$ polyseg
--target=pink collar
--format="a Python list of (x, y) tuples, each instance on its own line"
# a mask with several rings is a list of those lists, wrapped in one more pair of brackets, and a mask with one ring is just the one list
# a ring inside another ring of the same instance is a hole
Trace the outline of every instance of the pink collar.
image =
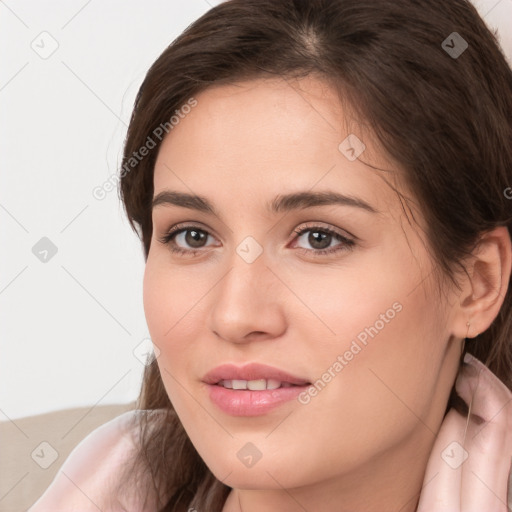
[(456, 391), (471, 409), (467, 418), (451, 408), (442, 424), (428, 462), (417, 512), (512, 512), (512, 478), (509, 477), (512, 458), (512, 392), (481, 361), (466, 353), (463, 366), (456, 382)]

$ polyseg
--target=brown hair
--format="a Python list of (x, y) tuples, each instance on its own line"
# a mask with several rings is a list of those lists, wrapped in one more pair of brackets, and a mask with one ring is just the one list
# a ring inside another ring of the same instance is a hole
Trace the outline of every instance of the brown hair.
[[(154, 132), (159, 125), (171, 130), (169, 119), (195, 95), (211, 86), (266, 76), (297, 78), (314, 73), (326, 79), (369, 127), (384, 150), (405, 170), (405, 180), (414, 197), (401, 200), (416, 201), (425, 218), (431, 254), (443, 274), (453, 279), (481, 234), (498, 226), (512, 227), (512, 203), (503, 193), (512, 183), (512, 72), (495, 38), (468, 0), (232, 0), (219, 4), (195, 21), (166, 49), (149, 70), (137, 96), (124, 148), (121, 194), (130, 223), (141, 239), (146, 259), (149, 252), (152, 233), (151, 203), (153, 194), (153, 170), (160, 143)], [(230, 489), (217, 480), (198, 455), (169, 402), (155, 358), (146, 367), (137, 409), (162, 411), (162, 415), (141, 415), (140, 449), (128, 471), (149, 475), (156, 494), (161, 497), (160, 510), (179, 512), (195, 507), (199, 511), (220, 512)], [(502, 309), (488, 330), (466, 343), (466, 350), (482, 360), (512, 390), (512, 296), (508, 288)], [(157, 138), (156, 147), (135, 164), (131, 158), (147, 141)], [(469, 46), (460, 56), (448, 53), (453, 46), (456, 31)], [(454, 392), (447, 407), (456, 403)]]

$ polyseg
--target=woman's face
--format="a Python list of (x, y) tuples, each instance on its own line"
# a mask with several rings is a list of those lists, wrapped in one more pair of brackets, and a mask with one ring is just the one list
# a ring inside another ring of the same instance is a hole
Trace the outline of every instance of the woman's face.
[[(393, 174), (369, 168), (362, 161), (387, 169), (394, 168), (358, 124), (347, 118), (334, 92), (312, 76), (298, 81), (258, 80), (208, 89), (196, 97), (197, 105), (175, 125), (160, 148), (154, 174), (154, 197), (161, 197), (153, 209), (153, 235), (144, 278), (144, 308), (152, 340), (160, 350), (158, 362), (166, 390), (193, 444), (218, 479), (235, 488), (299, 488), (327, 481), (352, 489), (360, 476), (368, 480), (374, 472), (393, 469), (390, 479), (413, 478), (416, 489), (445, 409), (460, 354), (456, 343), (449, 343), (455, 294), (436, 294), (434, 265), (426, 249), (424, 234), (406, 220), (399, 199), (382, 178), (394, 181)], [(176, 225), (183, 230), (165, 243), (161, 240)], [(199, 196), (212, 207), (192, 198), (177, 200), (179, 194)], [(416, 473), (410, 469), (417, 461), (422, 468)], [(248, 367), (251, 363), (274, 368)], [(420, 212), (413, 213), (421, 224)]]

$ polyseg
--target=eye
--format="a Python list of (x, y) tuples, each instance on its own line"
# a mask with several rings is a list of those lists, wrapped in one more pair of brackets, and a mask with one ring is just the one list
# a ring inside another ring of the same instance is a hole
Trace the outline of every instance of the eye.
[[(335, 230), (317, 225), (307, 225), (306, 227), (299, 229), (293, 231), (298, 235), (294, 240), (300, 240), (306, 233), (310, 234), (302, 240), (302, 242), (310, 245), (312, 249), (305, 248), (303, 245), (299, 247), (304, 253), (311, 254), (314, 256), (319, 256), (352, 249), (355, 244), (355, 241), (335, 231)], [(337, 241), (337, 245), (332, 245), (332, 243)]]
[[(205, 247), (205, 244), (209, 237), (214, 238), (207, 231), (196, 226), (192, 225), (176, 225), (171, 228), (164, 236), (158, 239), (162, 243), (169, 246), (169, 248), (173, 253), (192, 256), (200, 252)], [(192, 247), (189, 250), (186, 246)]]

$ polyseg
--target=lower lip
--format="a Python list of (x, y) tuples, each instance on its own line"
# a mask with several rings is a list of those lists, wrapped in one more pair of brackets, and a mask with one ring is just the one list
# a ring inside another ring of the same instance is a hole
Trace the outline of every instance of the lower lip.
[(307, 389), (310, 385), (300, 386), (293, 386), (269, 390), (254, 391), (250, 390), (238, 390), (228, 389), (218, 385), (208, 385), (210, 400), (226, 413), (235, 416), (257, 416), (262, 415), (291, 400), (295, 399), (299, 394)]

